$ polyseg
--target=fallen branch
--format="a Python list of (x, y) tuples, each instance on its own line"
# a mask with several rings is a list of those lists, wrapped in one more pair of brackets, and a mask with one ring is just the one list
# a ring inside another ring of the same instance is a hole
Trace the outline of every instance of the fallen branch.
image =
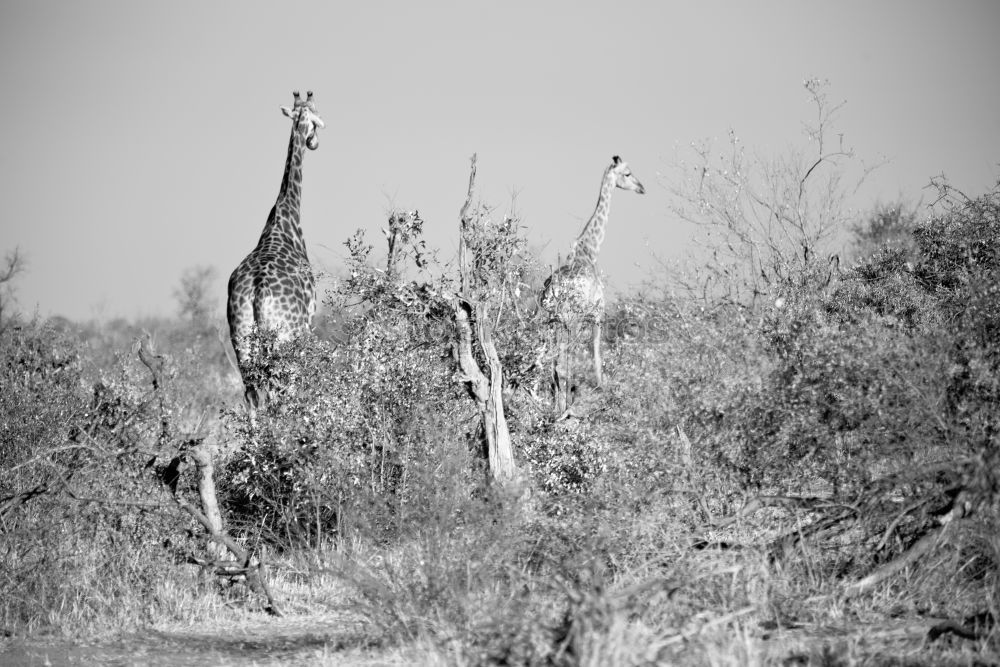
[(789, 510), (812, 510), (841, 505), (834, 503), (830, 503), (827, 499), (816, 497), (770, 496), (756, 496), (748, 501), (744, 506), (733, 515), (716, 521), (713, 527), (718, 528), (726, 527), (739, 520), (766, 508), (779, 508)]
[(961, 623), (950, 619), (936, 624), (927, 631), (927, 641), (933, 641), (946, 634), (953, 634), (964, 639), (977, 640), (984, 639), (992, 632), (996, 625), (995, 618), (991, 612), (987, 611), (964, 618)]
[(897, 515), (889, 524), (885, 530), (882, 538), (879, 543), (875, 548), (875, 552), (881, 551), (888, 543), (892, 535), (901, 522), (913, 511), (925, 505), (930, 502), (931, 498), (922, 498), (917, 501), (909, 505), (902, 510)]
[[(826, 518), (806, 526), (797, 527), (772, 541), (770, 546), (771, 552), (783, 552), (793, 547), (800, 542), (838, 526), (847, 519), (856, 519), (859, 513), (855, 510), (850, 509), (835, 516)], [(837, 532), (842, 532), (848, 528), (843, 528)]]
[[(282, 615), (265, 581), (265, 566), (258, 556), (256, 565), (252, 564), (252, 555), (224, 531), (216, 497), (213, 478), (212, 449), (196, 439), (187, 441), (180, 446), (181, 453), (169, 462), (161, 474), (161, 481), (168, 490), (177, 507), (191, 516), (203, 526), (211, 542), (223, 546), (233, 554), (238, 564), (235, 568), (218, 558), (222, 555), (218, 550), (209, 549), (212, 564), (217, 566), (216, 574), (228, 576), (245, 575), (248, 586), (267, 600), (266, 612), (276, 616)], [(153, 389), (160, 411), (161, 430), (159, 435), (161, 448), (170, 444), (172, 431), (163, 393), (163, 372), (165, 365), (164, 357), (156, 354), (149, 344), (148, 334), (144, 339), (138, 339), (132, 348), (140, 360), (151, 372)], [(203, 509), (198, 509), (184, 498), (178, 484), (182, 463), (186, 460), (193, 462), (198, 470), (199, 494)]]
[(177, 506), (191, 516), (204, 527), (210, 539), (223, 546), (233, 554), (239, 564), (236, 569), (226, 565), (225, 562), (213, 561), (219, 567), (215, 573), (230, 576), (240, 574), (244, 575), (251, 590), (263, 596), (268, 601), (264, 611), (278, 617), (283, 616), (265, 581), (266, 570), (262, 560), (258, 558), (256, 566), (251, 565), (252, 558), (250, 552), (242, 548), (236, 541), (223, 531), (215, 528), (212, 521), (201, 511), (192, 505), (178, 492), (173, 492), (172, 496)]

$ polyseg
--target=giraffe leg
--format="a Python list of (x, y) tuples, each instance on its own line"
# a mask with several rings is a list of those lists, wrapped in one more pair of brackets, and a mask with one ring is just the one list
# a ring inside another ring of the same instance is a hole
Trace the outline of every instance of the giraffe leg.
[(252, 424), (255, 420), (257, 412), (264, 404), (266, 400), (266, 393), (263, 389), (253, 385), (247, 385), (245, 393), (245, 400)]
[(594, 323), (592, 329), (593, 359), (596, 381), (596, 386), (600, 387), (603, 382), (602, 361), (600, 348), (601, 344), (602, 326), (601, 320), (597, 319)]
[(568, 333), (560, 322), (556, 327), (556, 354), (554, 362), (554, 371), (553, 375), (555, 390), (555, 409), (557, 414), (561, 416), (566, 410), (568, 406), (568, 395), (570, 390), (569, 381), (568, 356)]

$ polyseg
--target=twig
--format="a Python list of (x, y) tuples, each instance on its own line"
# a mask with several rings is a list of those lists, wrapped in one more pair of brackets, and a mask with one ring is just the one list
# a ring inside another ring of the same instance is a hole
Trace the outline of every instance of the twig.
[(153, 509), (169, 507), (169, 505), (161, 502), (149, 501), (127, 500), (118, 500), (89, 496), (82, 496), (75, 494), (67, 485), (64, 491), (72, 500), (83, 503), (95, 503), (99, 505), (119, 506), (134, 507), (146, 509)]
[(734, 611), (725, 615), (709, 621), (695, 629), (685, 631), (666, 639), (661, 642), (663, 646), (667, 646), (685, 641), (707, 630), (721, 625), (725, 625), (740, 617), (757, 611), (756, 606), (750, 605)]
[(931, 498), (922, 498), (903, 509), (889, 524), (883, 534), (883, 536), (879, 543), (875, 548), (876, 552), (881, 551), (886, 545), (892, 534), (904, 518), (912, 511), (930, 502)]
[(931, 627), (927, 634), (928, 641), (934, 641), (939, 637), (950, 632), (962, 638), (976, 640), (982, 639), (988, 636), (996, 626), (996, 621), (991, 612), (987, 611), (967, 617), (961, 622), (949, 619), (938, 623)]
[(835, 527), (846, 519), (857, 517), (858, 513), (857, 509), (849, 509), (837, 515), (804, 527), (796, 527), (791, 531), (771, 541), (771, 551), (786, 550), (805, 539)]
[(78, 449), (85, 449), (94, 452), (98, 451), (96, 448), (84, 444), (76, 443), (53, 448), (42, 452), (33, 457), (14, 466), (6, 470), (4, 473), (9, 474), (23, 467), (25, 467), (41, 459), (46, 458), (51, 455), (63, 451)]
[(952, 522), (927, 533), (902, 554), (862, 579), (845, 586), (843, 590), (846, 597), (851, 597), (865, 593), (903, 569), (934, 549), (943, 537), (948, 528), (962, 522)]
[(826, 499), (815, 497), (769, 496), (755, 496), (746, 503), (735, 515), (721, 519), (714, 524), (713, 528), (723, 528), (762, 509), (773, 507), (788, 509), (813, 510), (827, 507), (839, 506), (834, 503), (829, 503)]
[(39, 484), (30, 490), (0, 499), (0, 519), (8, 512), (16, 508), (37, 496), (43, 495), (48, 492), (48, 487), (44, 484)]

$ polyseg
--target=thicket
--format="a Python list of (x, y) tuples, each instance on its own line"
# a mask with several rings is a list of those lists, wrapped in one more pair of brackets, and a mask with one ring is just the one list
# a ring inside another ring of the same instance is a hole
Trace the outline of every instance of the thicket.
[[(845, 215), (842, 167), (850, 152), (824, 143), (831, 117), (821, 87), (808, 86), (819, 111), (810, 150), (778, 163), (746, 156), (735, 139), (721, 164), (702, 149), (688, 190), (679, 190), (686, 217), (712, 232), (729, 254), (706, 269), (617, 300), (607, 315), (605, 386), (595, 388), (581, 371), (569, 414), (554, 414), (551, 393), (552, 333), (535, 300), (545, 275), (524, 241), (519, 222), (468, 200), (459, 218), (465, 256), (457, 263), (442, 262), (423, 244), (419, 214), (393, 213), (383, 261), (361, 233), (349, 239), (347, 272), (325, 303), (341, 334), (333, 341), (307, 336), (283, 346), (260, 332), (258, 368), (275, 387), (274, 397), (251, 423), (203, 302), (205, 271), (188, 273), (179, 293), (187, 325), (145, 323), (158, 331), (154, 350), (91, 328), (68, 333), (38, 322), (8, 319), (0, 336), (0, 557), (3, 623), (8, 629), (87, 628), (101, 617), (133, 623), (181, 613), (175, 587), (195, 585), (178, 564), (193, 559), (210, 572), (234, 573), (217, 551), (206, 549), (205, 522), (195, 521), (196, 478), (184, 470), (192, 451), (211, 442), (219, 449), (217, 483), (230, 549), (271, 566), (272, 581), (319, 580), (333, 572), (350, 585), (348, 604), (367, 621), (369, 643), (386, 648), (410, 642), (461, 664), (636, 664), (687, 659), (705, 663), (736, 653), (760, 660), (760, 630), (844, 618), (925, 614), (981, 622), (962, 626), (995, 655), (998, 602), (998, 432), (1000, 408), (1000, 187), (972, 199), (943, 183), (923, 220), (899, 207), (880, 207), (860, 221)], [(514, 449), (517, 474), (498, 483), (484, 405), (496, 388)], [(835, 229), (851, 227), (856, 261), (838, 262)], [(494, 374), (487, 339), (496, 350), (503, 375)]]
[[(59, 317), (44, 321), (7, 311), (0, 335), (0, 589), (0, 618), (6, 633), (59, 631), (71, 635), (89, 636), (137, 628), (163, 619), (188, 617), (202, 608), (193, 602), (206, 587), (193, 572), (181, 565), (205, 554), (200, 528), (172, 499), (176, 490), (197, 498), (193, 479), (173, 480), (174, 491), (166, 484), (169, 465), (193, 438), (202, 437), (223, 396), (237, 394), (213, 323), (148, 319), (134, 324), (123, 321), (75, 324)], [(140, 339), (169, 351), (166, 395), (154, 389), (149, 370), (136, 354)]]
[[(159, 445), (159, 420), (150, 408), (146, 382), (133, 382), (136, 369), (124, 366), (106, 373), (96, 382), (85, 381), (84, 362), (77, 342), (39, 322), (12, 323), (0, 339), (0, 526), (0, 567), (3, 591), (0, 616), (7, 631), (57, 628), (68, 633), (91, 633), (112, 628), (131, 628), (177, 612), (170, 603), (174, 572), (190, 550), (189, 527), (170, 507), (155, 476), (155, 463), (166, 454)], [(185, 588), (194, 583), (182, 575)]]

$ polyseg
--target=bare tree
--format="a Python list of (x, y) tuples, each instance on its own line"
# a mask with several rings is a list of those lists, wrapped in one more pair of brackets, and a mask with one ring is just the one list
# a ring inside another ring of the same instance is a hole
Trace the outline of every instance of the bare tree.
[(774, 286), (827, 270), (831, 242), (835, 234), (846, 229), (853, 218), (846, 201), (856, 192), (873, 168), (863, 166), (856, 182), (846, 181), (847, 167), (855, 158), (853, 151), (845, 145), (843, 135), (834, 133), (833, 121), (845, 102), (831, 104), (825, 90), (827, 82), (811, 79), (803, 82), (817, 113), (814, 121), (804, 126), (809, 148), (771, 159), (749, 154), (735, 132), (730, 130), (728, 152), (716, 155), (708, 144), (693, 145), (696, 158), (690, 164), (681, 163), (682, 181), (671, 193), (676, 197), (675, 211), (681, 218), (697, 225), (702, 233), (701, 244), (711, 253), (694, 281), (688, 281), (686, 286), (707, 296), (718, 297), (746, 306), (752, 306), (760, 295), (769, 293)]
[(195, 324), (205, 324), (210, 320), (218, 301), (212, 294), (217, 272), (215, 267), (200, 265), (186, 269), (181, 277), (180, 285), (175, 289), (173, 294), (178, 303), (178, 310), (181, 317), (189, 318)]
[(13, 281), (26, 270), (26, 257), (16, 246), (13, 251), (8, 252), (5, 257), (3, 269), (0, 269), (0, 333), (6, 328), (8, 321), (11, 317), (11, 311), (16, 300), (14, 296)]

